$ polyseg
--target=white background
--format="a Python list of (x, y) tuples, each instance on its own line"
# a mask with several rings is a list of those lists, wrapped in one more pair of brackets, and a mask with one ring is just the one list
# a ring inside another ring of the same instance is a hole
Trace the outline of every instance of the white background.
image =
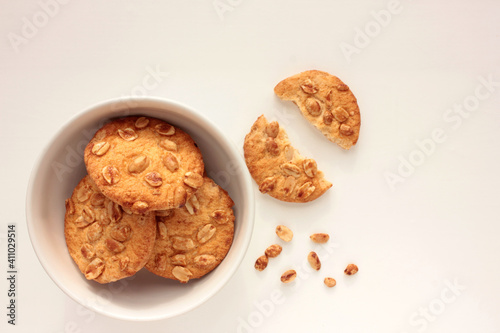
[[(500, 64), (500, 2), (492, 0), (474, 1), (389, 0), (365, 1), (206, 0), (188, 1), (66, 1), (1, 1), (0, 31), (0, 142), (1, 164), (0, 277), (7, 274), (6, 224), (17, 223), (18, 265), (17, 326), (7, 325), (7, 279), (0, 278), (1, 332), (305, 332), (500, 332), (500, 220), (499, 216)], [(107, 318), (79, 306), (58, 289), (42, 269), (31, 246), (25, 222), (25, 193), (33, 164), (55, 131), (73, 116), (90, 105), (113, 97), (144, 94), (175, 99), (202, 111), (242, 149), (243, 138), (260, 113), (280, 122), (301, 154), (314, 158), (334, 187), (311, 204), (287, 204), (258, 193), (256, 185), (256, 218), (252, 241), (242, 265), (226, 287), (199, 308), (175, 318), (154, 322), (128, 322)], [(273, 93), (274, 85), (287, 76), (309, 69), (320, 69), (336, 75), (352, 88), (363, 116), (359, 144), (346, 152), (327, 140), (302, 118), (293, 103), (280, 101)], [(283, 253), (261, 273), (252, 268), (256, 259), (273, 242), (283, 245)], [(295, 233), (294, 241), (286, 245), (273, 233), (277, 224), (287, 224)], [(306, 255), (316, 249), (324, 265), (318, 273), (307, 268)], [(308, 239), (312, 232), (328, 232), (332, 237), (327, 246), (317, 246)], [(295, 283), (284, 285), (278, 280), (282, 272), (293, 267), (300, 273)], [(343, 276), (343, 270), (349, 262), (355, 262), (361, 270), (354, 277)], [(322, 284), (325, 276), (337, 278), (337, 286), (329, 290)]]

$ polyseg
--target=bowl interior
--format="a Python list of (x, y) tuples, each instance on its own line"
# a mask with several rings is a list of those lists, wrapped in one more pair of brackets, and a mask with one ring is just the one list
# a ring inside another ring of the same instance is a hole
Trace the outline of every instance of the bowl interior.
[[(100, 103), (72, 119), (56, 135), (42, 154), (31, 175), (26, 206), (28, 229), (33, 247), (44, 269), (59, 287), (77, 302), (97, 312), (116, 318), (132, 320), (153, 320), (171, 317), (188, 311), (201, 304), (218, 291), (231, 277), (241, 262), (248, 246), (253, 228), (254, 210), (252, 183), (243, 160), (239, 152), (212, 123), (188, 107), (172, 101), (154, 98), (123, 98)], [(202, 151), (208, 176), (227, 191), (235, 203), (235, 232), (233, 244), (225, 259), (216, 269), (204, 277), (184, 284), (159, 277), (143, 269), (132, 277), (104, 285), (85, 279), (68, 253), (64, 237), (64, 227), (65, 199), (71, 196), (72, 190), (86, 173), (83, 157), (85, 147), (97, 129), (112, 118), (130, 115), (144, 115), (161, 119), (179, 127), (191, 135)]]

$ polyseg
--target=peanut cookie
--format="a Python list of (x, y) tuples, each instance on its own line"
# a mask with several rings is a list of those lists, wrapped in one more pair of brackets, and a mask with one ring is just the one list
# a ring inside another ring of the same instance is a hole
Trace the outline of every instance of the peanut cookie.
[(216, 268), (225, 257), (232, 243), (234, 232), (234, 214), (232, 208), (234, 204), (228, 193), (209, 178), (205, 177), (203, 185), (199, 189), (187, 202), (185, 207), (157, 213), (157, 235), (153, 254), (145, 267), (150, 271), (160, 276), (185, 283), (192, 279), (199, 278)]
[(318, 198), (333, 185), (325, 179), (322, 172), (317, 169), (316, 161), (301, 156), (292, 146), (285, 131), (275, 122), (268, 123), (266, 119), (262, 114), (252, 126), (250, 133), (246, 135), (244, 143), (244, 154), (246, 163), (251, 175), (259, 186), (259, 190), (281, 201), (296, 202), (308, 202)]
[(86, 278), (101, 283), (106, 283), (118, 280), (133, 275), (144, 266), (152, 253), (156, 232), (156, 226), (153, 212), (143, 215), (128, 214), (122, 211), (121, 207), (104, 196), (98, 189), (91, 179), (87, 174), (75, 188), (71, 197), (66, 200), (65, 229), (65, 238), (70, 255)]
[(115, 202), (135, 213), (143, 213), (153, 210), (162, 210), (181, 207), (203, 182), (204, 165), (200, 150), (190, 136), (178, 128), (158, 119), (143, 117), (127, 117), (114, 120), (100, 128), (85, 149), (84, 160), (89, 174), (103, 194)]
[(325, 72), (314, 70), (310, 70), (290, 77), (285, 79), (276, 85), (274, 91), (280, 99), (293, 101), (297, 105), (306, 119), (318, 129), (331, 141), (337, 144), (344, 149), (348, 149), (355, 145), (358, 139), (360, 130), (360, 113), (357, 100), (347, 85), (338, 78)]

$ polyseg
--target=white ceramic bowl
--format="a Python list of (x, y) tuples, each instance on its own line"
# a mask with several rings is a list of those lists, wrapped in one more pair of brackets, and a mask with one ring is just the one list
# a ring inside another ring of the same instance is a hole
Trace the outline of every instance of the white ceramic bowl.
[[(250, 241), (254, 220), (254, 198), (252, 182), (243, 159), (236, 148), (213, 123), (191, 108), (173, 101), (150, 97), (144, 98), (123, 98), (111, 100), (92, 106), (69, 121), (54, 137), (42, 153), (32, 172), (28, 189), (26, 206), (28, 230), (33, 247), (42, 265), (50, 277), (63, 291), (77, 302), (97, 312), (111, 317), (128, 320), (154, 320), (172, 317), (186, 312), (200, 305), (211, 297), (225, 285), (237, 269), (244, 256)], [(159, 118), (179, 127), (191, 135), (201, 149), (206, 167), (207, 174), (229, 193), (234, 202), (235, 224), (234, 241), (225, 259), (215, 270), (203, 277), (185, 284), (159, 277), (143, 269), (133, 276), (113, 283), (101, 285), (93, 281), (86, 280), (74, 263), (67, 250), (64, 235), (65, 198), (70, 197), (73, 189), (86, 172), (83, 157), (84, 148), (97, 129), (110, 119), (129, 115), (144, 115)]]

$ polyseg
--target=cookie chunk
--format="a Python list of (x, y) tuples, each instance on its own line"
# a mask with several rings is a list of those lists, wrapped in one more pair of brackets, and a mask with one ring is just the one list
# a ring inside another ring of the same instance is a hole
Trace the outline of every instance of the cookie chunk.
[(209, 178), (205, 178), (203, 184), (193, 196), (189, 199), (184, 207), (167, 211), (157, 212), (157, 235), (153, 254), (145, 267), (150, 271), (160, 276), (185, 283), (192, 279), (199, 278), (216, 268), (225, 257), (232, 243), (234, 232), (234, 214), (232, 208), (234, 204), (226, 191), (221, 188)]
[(268, 123), (266, 119), (262, 114), (252, 126), (250, 133), (246, 135), (244, 143), (244, 153), (246, 164), (253, 178), (258, 185), (260, 191), (282, 201), (303, 203), (316, 199), (333, 185), (324, 178), (322, 171), (318, 170), (315, 160), (303, 157), (298, 152), (291, 144), (286, 133), (277, 122)]
[(178, 128), (158, 119), (143, 117), (127, 117), (111, 121), (98, 130), (85, 149), (84, 158), (88, 173), (102, 193), (125, 208), (135, 213), (143, 213), (154, 210), (162, 210), (180, 207), (184, 205), (186, 201), (203, 183), (204, 164), (200, 150), (190, 136)]
[(98, 189), (89, 176), (85, 176), (75, 188), (71, 197), (66, 200), (65, 229), (65, 239), (70, 254), (80, 270), (88, 280), (94, 280), (100, 283), (106, 283), (118, 280), (133, 275), (145, 265), (152, 252), (156, 234), (156, 225), (153, 212), (143, 215), (128, 214), (122, 211), (121, 207), (104, 196)]
[(338, 78), (325, 72), (314, 70), (310, 70), (287, 78), (280, 82), (275, 86), (274, 91), (279, 98), (283, 100), (292, 101), (298, 106), (303, 116), (331, 141), (337, 144), (344, 149), (349, 149), (356, 144), (359, 136), (361, 119), (357, 100), (347, 85)]

